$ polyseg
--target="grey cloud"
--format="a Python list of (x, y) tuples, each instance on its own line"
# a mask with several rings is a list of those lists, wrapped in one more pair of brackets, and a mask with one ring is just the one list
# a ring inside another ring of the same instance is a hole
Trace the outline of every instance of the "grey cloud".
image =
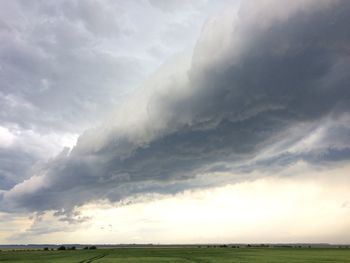
[[(1, 61), (0, 72), (0, 123), (5, 126), (18, 125), (25, 129), (35, 130), (40, 133), (52, 131), (73, 132), (80, 133), (87, 128), (97, 124), (128, 96), (151, 71), (167, 56), (183, 50), (192, 40), (181, 43), (167, 43), (165, 52), (160, 56), (150, 56), (146, 49), (161, 42), (161, 35), (178, 23), (176, 16), (167, 17), (153, 10), (147, 2), (121, 1), (34, 1), (30, 3), (20, 0), (8, 2), (2, 0), (0, 14), (0, 57)], [(181, 21), (185, 20), (188, 26), (184, 30), (184, 35), (188, 38), (190, 32), (197, 30), (197, 21), (203, 18), (191, 18), (191, 14), (181, 15)]]
[[(14, 45), (10, 47), (0, 49), (7, 54), (2, 57), (7, 62), (3, 67), (1, 73), (3, 81), (2, 90), (4, 97), (11, 97), (15, 101), (19, 101), (18, 105), (2, 109), (2, 122), (14, 122), (21, 125), (25, 128), (39, 129), (44, 127), (74, 131), (81, 130), (77, 126), (87, 121), (88, 117), (93, 116), (97, 118), (101, 118), (100, 104), (104, 104), (106, 110), (111, 108), (117, 102), (112, 97), (106, 98), (106, 94), (111, 94), (115, 88), (116, 79), (121, 87), (130, 80), (127, 76), (131, 74), (137, 79), (138, 60), (132, 58), (114, 57), (102, 53), (98, 54), (83, 51), (79, 53), (65, 51), (58, 56), (55, 50), (55, 57), (41, 57), (37, 56), (33, 59), (25, 54)], [(25, 100), (28, 107), (25, 108), (21, 101)], [(14, 67), (18, 72), (12, 72)], [(7, 104), (4, 100), (3, 107)], [(11, 62), (5, 58), (11, 58)], [(23, 118), (23, 112), (27, 118)], [(135, 70), (135, 74), (131, 73)]]
[[(136, 1), (64, 1), (16, 1), (0, 1), (0, 126), (15, 131), (22, 145), (12, 146), (2, 153), (0, 188), (6, 189), (28, 178), (32, 166), (37, 162), (43, 162), (50, 158), (54, 147), (60, 148), (64, 146), (54, 142), (58, 136), (63, 137), (81, 133), (89, 127), (96, 126), (113, 113), (114, 109), (137, 88), (140, 82), (147, 77), (165, 57), (185, 48), (188, 42), (177, 44), (167, 43), (166, 52), (158, 57), (148, 55), (146, 47), (160, 43), (161, 32), (166, 31), (176, 18), (175, 16), (168, 17), (158, 12), (146, 2)], [(196, 30), (197, 26), (191, 27), (197, 18), (193, 18), (188, 14), (184, 14), (189, 26), (186, 30)], [(34, 133), (35, 139), (27, 135), (28, 133)], [(39, 155), (38, 151), (47, 152)], [(161, 27), (153, 25), (166, 25)], [(20, 164), (21, 170), (16, 164)]]
[(322, 167), (334, 165), (341, 163), (350, 159), (350, 148), (345, 148), (340, 149), (336, 148), (329, 148), (316, 150), (312, 151), (298, 152), (292, 152), (286, 151), (267, 158), (261, 158), (257, 160), (251, 162), (247, 162), (233, 166), (229, 166), (221, 167), (221, 169), (213, 169), (213, 171), (233, 171), (241, 173), (250, 173), (257, 170), (269, 173), (277, 172), (282, 170), (292, 165), (298, 161), (303, 161), (308, 163), (316, 167)]
[(124, 10), (120, 9), (120, 2), (111, 2), (106, 3), (101, 1), (77, 1), (75, 2), (65, 2), (64, 5), (63, 11), (68, 17), (74, 21), (77, 20), (81, 21), (85, 28), (91, 32), (96, 35), (100, 35), (108, 37), (114, 36), (118, 36), (122, 34), (128, 33), (129, 29), (125, 27), (126, 25), (123, 21)]
[[(72, 231), (76, 230), (75, 223), (79, 222), (82, 223), (87, 219), (81, 217), (75, 220), (75, 222), (73, 218), (79, 217), (79, 215), (75, 215), (69, 214), (70, 219), (66, 220), (69, 217), (66, 215), (62, 218), (60, 218), (56, 221), (49, 218), (45, 218), (45, 215), (41, 213), (35, 213), (31, 218), (33, 221), (31, 225), (25, 230), (13, 229), (13, 234), (8, 239), (8, 241), (12, 242), (15, 240), (20, 240), (24, 243), (34, 237), (51, 233), (57, 232), (68, 231)], [(59, 217), (61, 215), (55, 215)]]
[(0, 148), (0, 190), (8, 190), (17, 184), (22, 182), (25, 179), (31, 176), (31, 169), (36, 162), (38, 162), (39, 158), (20, 150), (11, 148), (9, 149)]
[[(266, 2), (244, 1), (239, 11), (208, 23), (195, 49), (190, 68), (180, 68), (178, 73), (167, 73), (157, 81), (153, 82), (125, 105), (108, 124), (87, 132), (80, 137), (77, 146), (69, 153), (63, 153), (53, 161), (49, 162), (34, 177), (2, 194), (2, 209), (25, 209), (31, 211), (58, 210), (71, 211), (76, 207), (92, 200), (105, 199), (117, 201), (135, 194), (148, 192), (171, 193), (207, 184), (197, 180), (196, 175), (223, 170), (249, 171), (270, 166), (270, 162), (286, 164), (293, 162), (299, 158), (312, 162), (312, 155), (301, 151), (290, 156), (288, 150), (316, 126), (321, 126), (328, 121), (349, 114), (349, 102), (350, 36), (348, 31), (350, 4), (346, 1), (296, 1), (286, 6), (277, 1), (266, 8)], [(348, 160), (349, 149), (330, 148), (324, 159), (330, 160)], [(276, 147), (271, 158), (263, 161), (266, 150)], [(261, 159), (247, 169), (239, 164)], [(348, 135), (347, 129), (329, 133)], [(224, 24), (223, 30), (218, 32), (217, 25)], [(296, 131), (297, 126), (305, 127)]]
[(204, 5), (206, 1), (207, 0), (193, 1), (182, 1), (170, 0), (166, 1), (158, 0), (149, 0), (150, 4), (155, 7), (165, 12), (175, 12), (180, 10), (182, 11), (185, 9), (190, 7), (190, 8), (194, 6), (198, 8), (199, 7)]
[[(35, 1), (29, 4), (25, 1), (13, 1), (9, 3), (2, 2), (2, 9), (0, 16), (2, 22), (0, 52), (1, 64), (0, 77), (2, 81), (1, 86), (1, 107), (0, 122), (9, 125), (14, 123), (26, 129), (40, 130), (45, 133), (45, 130), (56, 130), (75, 132), (80, 132), (92, 123), (106, 115), (120, 100), (116, 94), (122, 94), (129, 87), (135, 85), (142, 75), (141, 64), (141, 59), (131, 55), (119, 55), (97, 47), (104, 43), (111, 33), (117, 39), (125, 35), (128, 25), (117, 20), (121, 17), (118, 13), (123, 7), (112, 2), (84, 1)], [(10, 97), (14, 101), (19, 101), (18, 105), (14, 105), (9, 109), (5, 99)], [(21, 101), (31, 107), (24, 110)]]

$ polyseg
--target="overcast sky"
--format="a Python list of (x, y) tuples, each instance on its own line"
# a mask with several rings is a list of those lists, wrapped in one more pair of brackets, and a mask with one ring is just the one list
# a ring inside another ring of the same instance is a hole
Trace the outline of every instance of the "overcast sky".
[(0, 243), (184, 243), (217, 242), (317, 242), (350, 243), (350, 88), (350, 2), (346, 0), (198, 0), (194, 1), (152, 0), (111, 1), (107, 0), (12, 1), (0, 0)]

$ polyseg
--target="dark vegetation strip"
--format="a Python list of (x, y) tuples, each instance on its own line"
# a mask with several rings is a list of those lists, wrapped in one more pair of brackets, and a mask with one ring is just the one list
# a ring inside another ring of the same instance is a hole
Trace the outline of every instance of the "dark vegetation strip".
[(95, 256), (91, 258), (80, 261), (77, 263), (90, 263), (94, 261), (102, 258), (106, 256), (108, 254), (104, 254), (96, 256)]

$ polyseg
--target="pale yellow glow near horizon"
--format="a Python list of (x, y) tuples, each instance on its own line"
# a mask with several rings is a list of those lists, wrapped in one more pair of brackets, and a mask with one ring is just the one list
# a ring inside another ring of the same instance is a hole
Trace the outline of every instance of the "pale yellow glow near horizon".
[[(107, 203), (99, 203), (86, 205), (80, 209), (83, 216), (88, 216), (92, 219), (82, 224), (67, 227), (66, 231), (57, 232), (35, 236), (28, 235), (22, 240), (15, 240), (20, 243), (188, 243), (253, 242), (257, 243), (270, 242), (317, 242), (350, 243), (350, 182), (350, 165), (344, 165), (340, 168), (312, 169), (303, 163), (299, 163), (285, 170), (284, 175), (268, 176), (261, 177), (253, 181), (248, 181), (205, 190), (188, 191), (172, 196), (164, 197), (125, 206), (117, 207)], [(48, 216), (42, 220), (42, 224), (58, 224), (53, 217)], [(10, 233), (2, 231), (1, 243), (7, 243), (6, 238)]]

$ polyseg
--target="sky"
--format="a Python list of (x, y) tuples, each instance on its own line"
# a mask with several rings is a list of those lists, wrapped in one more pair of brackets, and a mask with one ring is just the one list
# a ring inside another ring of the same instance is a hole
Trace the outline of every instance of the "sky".
[(0, 0), (0, 244), (58, 243), (162, 243), (288, 243), (305, 242), (350, 243), (350, 30), (350, 2), (346, 0), (202, 0), (188, 1), (166, 0), (62, 0), (48, 1)]

